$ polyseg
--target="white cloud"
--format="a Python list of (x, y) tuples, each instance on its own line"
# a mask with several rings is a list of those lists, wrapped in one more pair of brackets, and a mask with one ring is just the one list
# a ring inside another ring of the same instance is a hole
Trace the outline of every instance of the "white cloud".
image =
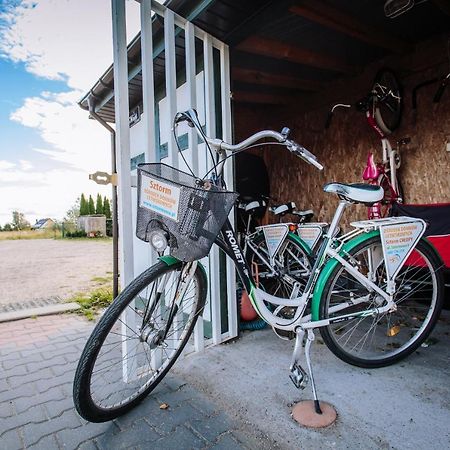
[[(0, 17), (8, 23), (8, 28), (2, 31), (2, 38), (0, 42), (0, 51), (13, 61), (25, 63), (28, 71), (41, 77), (58, 80), (66, 80), (70, 88), (87, 90), (112, 62), (112, 37), (110, 0), (23, 0), (18, 6), (8, 8)], [(138, 32), (138, 3), (134, 0), (129, 0), (127, 4), (128, 34), (129, 39)]]
[(33, 164), (29, 161), (25, 160), (19, 160), (19, 163), (22, 170), (27, 171), (31, 170), (33, 168)]
[[(26, 98), (22, 106), (12, 113), (10, 119), (24, 126), (35, 129), (47, 145), (33, 149), (46, 157), (40, 158), (39, 165), (33, 160), (0, 160), (0, 224), (11, 220), (11, 211), (17, 209), (29, 213), (31, 222), (36, 218), (47, 217), (62, 218), (81, 192), (90, 193), (100, 192), (108, 194), (111, 187), (102, 187), (88, 180), (88, 174), (98, 170), (110, 170), (110, 137), (108, 132), (96, 122), (88, 119), (87, 112), (80, 109), (77, 102), (112, 62), (111, 0), (22, 0), (19, 5), (7, 7), (0, 17), (8, 26), (0, 29), (0, 56), (16, 62), (24, 63), (27, 71), (37, 76), (49, 79), (65, 81), (70, 91), (64, 93), (44, 92), (39, 96)], [(134, 37), (139, 28), (139, 4), (134, 0), (129, 0), (127, 4), (128, 38)]]
[(64, 163), (70, 166), (74, 169), (81, 170), (88, 173), (97, 170), (104, 169), (108, 170), (110, 166), (110, 140), (109, 133), (94, 120), (89, 120), (87, 113), (80, 108), (75, 102), (78, 92), (73, 91), (69, 93), (57, 94), (45, 93), (41, 96), (26, 99), (25, 104), (11, 115), (11, 119), (25, 126), (34, 128), (38, 131), (45, 142), (50, 145), (46, 148), (36, 148), (35, 150), (46, 155), (52, 160)]
[(0, 160), (0, 174), (2, 170), (8, 169), (12, 168), (16, 166), (16, 164), (5, 160)]

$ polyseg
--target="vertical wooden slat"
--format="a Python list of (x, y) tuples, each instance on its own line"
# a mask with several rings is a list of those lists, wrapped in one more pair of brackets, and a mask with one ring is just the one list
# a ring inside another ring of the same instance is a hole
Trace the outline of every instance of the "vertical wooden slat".
[[(141, 0), (140, 7), (141, 39), (142, 82), (143, 106), (144, 145), (145, 159), (146, 162), (156, 162), (157, 158), (155, 142), (155, 108), (153, 58), (152, 14), (152, 0)], [(157, 370), (161, 365), (162, 361), (162, 351), (158, 350), (152, 353), (152, 359), (151, 364), (153, 370)], [(156, 252), (148, 245), (148, 265), (151, 266), (156, 262)], [(158, 306), (161, 312), (161, 305)]]
[[(164, 12), (164, 32), (165, 54), (165, 69), (166, 97), (168, 104), (168, 113), (169, 117), (165, 120), (169, 120), (171, 125), (177, 111), (176, 84), (176, 65), (175, 42), (175, 36), (174, 13), (170, 10), (166, 8)], [(168, 164), (174, 167), (178, 168), (178, 159), (177, 148), (172, 133), (169, 134), (168, 141)]]
[[(152, 13), (152, 0), (142, 0), (140, 6), (141, 34), (141, 48), (142, 70), (143, 102), (144, 139), (145, 162), (156, 162), (157, 158), (155, 142), (155, 107), (153, 59)], [(149, 266), (155, 263), (156, 259), (156, 254), (149, 245), (148, 262)]]
[[(122, 289), (133, 279), (134, 271), (131, 190), (130, 155), (129, 113), (128, 90), (128, 67), (126, 33), (126, 19), (125, 0), (112, 0), (112, 20), (113, 42), (114, 70), (115, 104), (116, 138), (118, 177), (118, 204), (120, 236), (119, 241), (119, 251), (121, 255), (120, 264), (120, 282)], [(131, 314), (123, 313), (122, 332), (123, 377), (126, 382), (133, 378), (136, 370), (136, 361), (133, 355), (135, 348), (128, 339), (129, 329), (134, 329), (134, 318)]]
[[(213, 51), (211, 38), (206, 32), (203, 43), (204, 61), (205, 87), (205, 103), (206, 133), (208, 137), (216, 137), (215, 115), (214, 86), (213, 57)], [(219, 261), (219, 252), (217, 246), (213, 246), (209, 256), (210, 292), (211, 315), (212, 327), (212, 334), (213, 344), (221, 343), (221, 322), (220, 299), (220, 284)], [(209, 160), (209, 167), (211, 167), (213, 162)]]
[(144, 139), (145, 162), (156, 162), (155, 135), (154, 84), (153, 61), (153, 47), (151, 10), (151, 0), (141, 0), (140, 8), (141, 30), (141, 49), (142, 71), (143, 103)]
[[(189, 108), (197, 109), (196, 71), (195, 44), (195, 32), (193, 24), (188, 21), (185, 26), (185, 46), (186, 68), (186, 81), (188, 93)], [(197, 134), (194, 128), (189, 128), (188, 134), (190, 154), (190, 164), (194, 174), (198, 174), (199, 167), (198, 160), (198, 145)], [(194, 331), (194, 348), (197, 352), (204, 349), (204, 328), (203, 317), (199, 315)]]
[[(185, 42), (186, 64), (186, 80), (188, 92), (189, 104), (189, 108), (197, 109), (196, 71), (195, 39), (195, 32), (193, 24), (187, 21), (185, 28)], [(189, 127), (188, 133), (189, 145), (191, 152), (191, 166), (194, 174), (198, 174), (198, 143), (197, 134), (194, 128)]]
[(131, 195), (130, 150), (128, 85), (128, 68), (126, 38), (125, 5), (125, 0), (112, 0), (113, 34), (115, 105), (116, 137), (118, 176), (118, 189), (119, 193), (118, 200), (120, 223), (121, 229), (119, 243), (121, 257), (120, 277), (122, 290), (133, 278), (133, 241)]
[[(231, 108), (230, 99), (230, 77), (229, 54), (229, 49), (227, 45), (223, 44), (220, 49), (221, 86), (222, 123), (222, 138), (225, 142), (232, 143), (232, 138)], [(236, 277), (234, 265), (230, 258), (227, 258), (226, 268), (227, 286), (228, 329), (230, 337), (235, 337), (238, 333), (237, 313), (236, 290)], [(233, 160), (228, 160), (225, 166), (225, 179), (228, 189), (233, 190), (234, 188)], [(230, 213), (230, 219), (233, 224), (234, 212), (234, 208)]]

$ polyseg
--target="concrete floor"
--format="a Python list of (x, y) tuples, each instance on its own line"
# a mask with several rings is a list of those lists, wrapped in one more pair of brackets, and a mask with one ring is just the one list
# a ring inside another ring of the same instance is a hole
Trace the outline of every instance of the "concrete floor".
[(390, 367), (378, 369), (363, 369), (351, 366), (337, 359), (318, 338), (312, 349), (312, 356), (320, 399), (332, 403), (338, 411), (337, 423), (325, 429), (317, 430), (302, 428), (293, 421), (290, 415), (292, 402), (312, 398), (310, 386), (299, 392), (288, 378), (288, 368), (294, 342), (281, 341), (269, 329), (253, 332), (245, 332), (239, 341), (212, 348), (201, 354), (192, 355), (177, 363), (174, 369), (176, 373), (209, 395), (223, 407), (226, 412), (234, 416), (257, 434), (264, 433), (282, 449), (373, 449), (445, 449), (450, 447), (450, 311), (445, 311), (432, 335), (432, 344), (426, 348), (422, 347), (407, 359)]

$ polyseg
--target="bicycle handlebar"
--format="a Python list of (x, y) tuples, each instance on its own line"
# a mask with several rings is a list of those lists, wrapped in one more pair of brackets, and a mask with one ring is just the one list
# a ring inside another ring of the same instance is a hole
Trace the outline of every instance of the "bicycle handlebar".
[(292, 140), (288, 140), (287, 137), (290, 131), (288, 128), (283, 128), (282, 133), (271, 130), (266, 130), (258, 132), (254, 134), (238, 144), (229, 144), (220, 139), (207, 137), (201, 130), (201, 126), (197, 114), (195, 110), (190, 109), (186, 111), (177, 113), (174, 120), (174, 125), (181, 122), (186, 121), (188, 125), (195, 128), (198, 135), (219, 153), (222, 151), (237, 152), (244, 150), (262, 139), (267, 138), (272, 139), (286, 146), (289, 151), (320, 170), (323, 170), (323, 166), (318, 161), (316, 156), (299, 144)]

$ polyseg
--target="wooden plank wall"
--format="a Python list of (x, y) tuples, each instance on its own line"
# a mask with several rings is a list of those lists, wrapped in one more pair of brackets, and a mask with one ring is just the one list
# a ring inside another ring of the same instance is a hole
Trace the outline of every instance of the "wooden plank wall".
[[(264, 128), (279, 130), (285, 125), (291, 128), (293, 138), (314, 153), (325, 167), (322, 173), (280, 147), (269, 146), (262, 152), (269, 171), (271, 183), (271, 195), (280, 202), (294, 200), (299, 208), (307, 209), (313, 208), (319, 221), (330, 221), (338, 201), (337, 197), (323, 193), (322, 186), (328, 181), (361, 182), (369, 150), (375, 152), (376, 159), (381, 159), (381, 147), (379, 139), (369, 127), (363, 114), (354, 110), (340, 110), (336, 113), (330, 128), (325, 130), (324, 125), (329, 103), (307, 112), (299, 112), (300, 107), (278, 108), (236, 104), (234, 111), (236, 140), (242, 139), (254, 132)], [(448, 62), (429, 69), (400, 76), (404, 91), (405, 103), (402, 122), (399, 128), (390, 138), (392, 144), (402, 137), (411, 136), (411, 144), (402, 150), (402, 165), (399, 176), (404, 187), (406, 203), (427, 203), (450, 202), (450, 152), (446, 152), (446, 143), (450, 141), (450, 85), (439, 104), (432, 104), (432, 98), (438, 85), (433, 85), (420, 90), (418, 96), (418, 107), (416, 116), (412, 111), (411, 102), (412, 89), (420, 82), (443, 75), (448, 68)], [(359, 205), (348, 208), (343, 222), (366, 218), (366, 208)], [(354, 86), (370, 86), (376, 71), (368, 70)], [(340, 101), (355, 103), (362, 93), (356, 93)]]

